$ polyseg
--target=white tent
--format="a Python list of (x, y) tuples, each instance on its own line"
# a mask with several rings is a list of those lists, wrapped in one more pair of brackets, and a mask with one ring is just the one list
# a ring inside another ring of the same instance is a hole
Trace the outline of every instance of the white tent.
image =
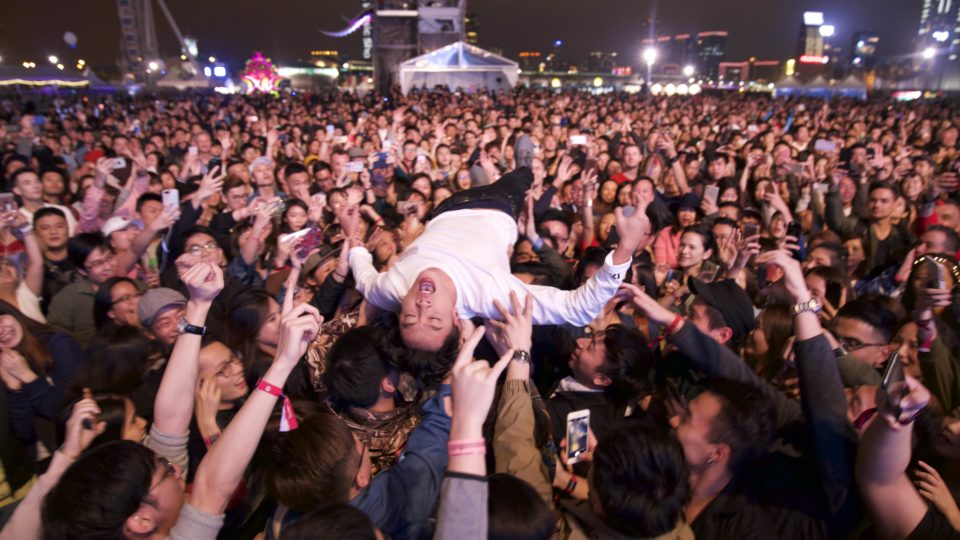
[(517, 82), (519, 75), (519, 67), (517, 63), (475, 46), (462, 42), (456, 42), (427, 54), (406, 61), (399, 65), (399, 78), (402, 92), (406, 94), (413, 88), (425, 87), (431, 89), (438, 85), (453, 89), (460, 88), (466, 91), (476, 91), (485, 88), (491, 90), (504, 90), (512, 88)]

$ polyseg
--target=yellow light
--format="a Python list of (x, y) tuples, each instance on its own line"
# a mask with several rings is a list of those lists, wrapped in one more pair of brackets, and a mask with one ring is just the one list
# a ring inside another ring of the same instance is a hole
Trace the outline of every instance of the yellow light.
[(83, 59), (78, 59), (78, 64), (83, 65), (85, 64), (85, 60)]
[(64, 69), (64, 65), (62, 63), (58, 63), (56, 66), (59, 70), (63, 70)]
[(65, 81), (53, 79), (49, 80), (35, 81), (20, 79), (11, 79), (9, 80), (0, 80), (0, 86), (17, 85), (39, 86), (52, 85), (75, 87), (80, 87), (89, 85), (89, 81)]
[(550, 82), (551, 88), (559, 88), (561, 87), (561, 83), (560, 79), (555, 77)]
[(214, 63), (216, 62), (216, 58), (212, 56), (211, 55), (208, 59), (208, 60), (210, 63)]
[(182, 61), (186, 61), (187, 60), (187, 56), (182, 54), (181, 56), (180, 54), (180, 58)]
[(786, 62), (786, 68), (785, 73), (788, 77), (794, 75), (795, 71), (796, 59), (788, 59)]
[(593, 86), (596, 87), (601, 87), (603, 84), (603, 79), (600, 77), (595, 77), (593, 80)]

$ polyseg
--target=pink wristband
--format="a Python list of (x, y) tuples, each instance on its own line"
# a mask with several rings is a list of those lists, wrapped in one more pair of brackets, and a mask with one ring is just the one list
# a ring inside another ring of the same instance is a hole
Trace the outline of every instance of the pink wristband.
[(486, 452), (486, 445), (480, 446), (473, 446), (459, 447), (453, 448), (448, 446), (448, 456), (452, 457), (456, 456), (469, 455), (475, 455), (473, 454), (484, 455)]
[(448, 456), (454, 456), (476, 454), (485, 454), (486, 450), (486, 445), (484, 437), (478, 439), (448, 441)]

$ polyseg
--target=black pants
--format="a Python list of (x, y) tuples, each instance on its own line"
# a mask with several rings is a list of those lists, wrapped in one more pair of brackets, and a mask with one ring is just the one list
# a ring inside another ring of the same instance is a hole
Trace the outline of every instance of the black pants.
[(525, 195), (532, 185), (534, 175), (529, 167), (522, 167), (510, 172), (491, 184), (455, 193), (444, 201), (430, 213), (430, 218), (435, 217), (445, 212), (466, 209), (493, 209), (502, 211), (517, 219), (524, 208)]

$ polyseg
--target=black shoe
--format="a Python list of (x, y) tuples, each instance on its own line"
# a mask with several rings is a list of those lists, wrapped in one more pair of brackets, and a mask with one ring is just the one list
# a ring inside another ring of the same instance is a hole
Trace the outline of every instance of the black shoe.
[(515, 145), (515, 157), (517, 168), (525, 167), (532, 168), (535, 147), (529, 135), (522, 135), (517, 141)]

